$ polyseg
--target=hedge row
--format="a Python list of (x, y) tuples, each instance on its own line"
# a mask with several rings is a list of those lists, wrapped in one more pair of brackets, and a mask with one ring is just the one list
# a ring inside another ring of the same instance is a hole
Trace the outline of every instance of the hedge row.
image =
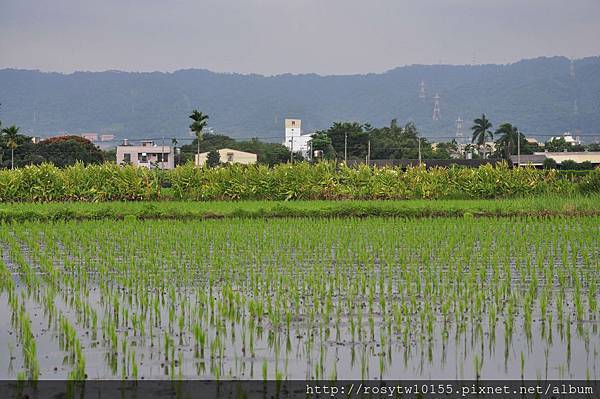
[[(421, 167), (403, 169), (394, 167), (374, 168), (363, 166), (350, 168), (330, 163), (310, 164), (306, 163), (282, 164), (271, 168), (263, 165), (232, 165), (216, 168), (196, 168), (191, 163), (167, 172), (106, 163), (102, 165), (84, 166), (80, 164), (61, 169), (49, 164), (0, 171), (0, 202), (92, 201), (173, 199), (194, 200), (243, 200), (352, 199), (432, 199), (455, 198), (502, 198), (546, 194), (571, 194), (600, 192), (600, 170), (596, 170), (577, 181), (560, 177), (555, 170), (538, 170), (531, 168), (510, 169), (506, 164), (482, 166), (478, 168), (435, 168), (427, 170)], [(170, 186), (169, 196), (160, 190), (163, 186)]]

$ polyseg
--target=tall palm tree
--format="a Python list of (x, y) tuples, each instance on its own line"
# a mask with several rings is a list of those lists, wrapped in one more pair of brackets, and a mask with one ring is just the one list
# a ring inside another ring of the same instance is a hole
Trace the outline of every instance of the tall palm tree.
[(495, 133), (497, 135), (502, 135), (497, 141), (498, 148), (504, 153), (506, 159), (508, 160), (513, 153), (513, 151), (518, 145), (521, 138), (521, 133), (519, 132), (517, 127), (509, 123), (502, 123), (498, 128)]
[(188, 117), (194, 122), (189, 126), (191, 130), (195, 133), (197, 141), (197, 154), (199, 160), (200, 148), (200, 142), (203, 138), (203, 129), (206, 127), (209, 116), (197, 110), (193, 110), (192, 114)]
[(470, 128), (473, 132), (472, 139), (472, 143), (476, 143), (483, 151), (484, 159), (485, 157), (485, 143), (487, 138), (493, 139), (493, 134), (490, 130), (492, 126), (491, 122), (490, 122), (483, 113), (481, 118), (476, 118), (474, 121), (474, 125)]
[(9, 127), (2, 129), (1, 133), (5, 136), (8, 147), (11, 149), (11, 169), (14, 169), (14, 151), (18, 146), (18, 141), (17, 143), (19, 128), (13, 125)]

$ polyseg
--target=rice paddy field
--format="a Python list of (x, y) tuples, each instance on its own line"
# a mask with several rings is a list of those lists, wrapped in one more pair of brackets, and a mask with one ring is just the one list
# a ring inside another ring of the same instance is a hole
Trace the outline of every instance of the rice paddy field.
[(0, 319), (9, 321), (0, 327), (0, 379), (278, 379), (475, 379), (600, 379), (599, 334), (600, 216), (475, 218), (468, 214), (463, 217), (413, 218), (382, 217), (356, 218), (234, 218), (207, 220), (105, 220), (4, 223), (0, 226)]

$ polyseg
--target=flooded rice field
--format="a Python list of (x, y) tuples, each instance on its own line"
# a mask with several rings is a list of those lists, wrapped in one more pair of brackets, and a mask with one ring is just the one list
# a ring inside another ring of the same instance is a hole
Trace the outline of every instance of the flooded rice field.
[(0, 228), (0, 379), (180, 379), (184, 378), (235, 379), (474, 379), (600, 379), (599, 336), (600, 217), (580, 218), (443, 218), (414, 220), (387, 218), (347, 219), (309, 219), (178, 221), (117, 221), (4, 224)]

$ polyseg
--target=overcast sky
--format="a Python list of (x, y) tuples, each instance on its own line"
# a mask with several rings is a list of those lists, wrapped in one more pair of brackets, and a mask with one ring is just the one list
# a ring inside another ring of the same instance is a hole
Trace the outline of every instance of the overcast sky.
[(406, 64), (437, 64), (504, 63), (547, 55), (561, 55), (577, 58), (600, 54), (600, 0), (595, 0), (0, 0), (0, 68), (9, 67), (69, 72), (79, 70), (169, 71), (186, 68), (202, 68), (218, 71), (267, 74), (316, 72), (322, 74), (336, 74), (380, 72)]

